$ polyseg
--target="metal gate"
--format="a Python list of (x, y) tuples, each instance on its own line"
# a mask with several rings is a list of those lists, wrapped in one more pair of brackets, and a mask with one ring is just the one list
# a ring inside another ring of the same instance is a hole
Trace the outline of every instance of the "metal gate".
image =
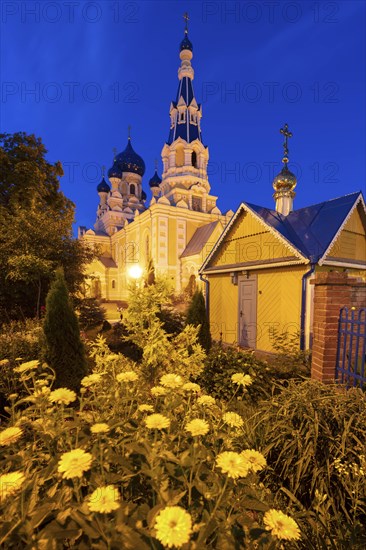
[(343, 307), (340, 311), (339, 322), (336, 367), (336, 381), (345, 385), (357, 387), (366, 388), (366, 370), (365, 366), (366, 352), (366, 308), (358, 309)]

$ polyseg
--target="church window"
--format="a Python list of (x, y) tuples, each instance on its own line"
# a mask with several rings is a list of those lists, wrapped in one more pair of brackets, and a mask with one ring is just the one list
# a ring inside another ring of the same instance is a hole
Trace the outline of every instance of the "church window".
[(179, 114), (179, 123), (184, 123), (185, 121), (185, 111), (181, 111)]
[(182, 147), (177, 147), (176, 154), (176, 166), (183, 166), (184, 164), (184, 148)]
[(197, 168), (197, 155), (195, 151), (193, 151), (192, 154), (192, 166)]
[(134, 196), (135, 192), (135, 186), (136, 185), (132, 184), (130, 186), (130, 194), (133, 194)]
[(148, 235), (147, 234), (145, 241), (145, 254), (146, 260), (147, 262), (150, 257), (150, 240)]
[(115, 289), (115, 280), (112, 280), (112, 289)]
[(193, 196), (192, 199), (192, 210), (200, 212), (202, 211), (202, 201), (201, 197)]

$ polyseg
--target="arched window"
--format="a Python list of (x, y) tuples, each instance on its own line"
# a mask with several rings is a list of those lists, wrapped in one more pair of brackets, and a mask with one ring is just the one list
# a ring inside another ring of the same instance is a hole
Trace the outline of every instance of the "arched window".
[(133, 194), (134, 196), (135, 192), (135, 186), (136, 185), (132, 184), (130, 186), (130, 194)]
[(192, 166), (197, 168), (197, 155), (195, 151), (193, 151), (192, 154)]
[(115, 290), (115, 280), (112, 280), (112, 286), (111, 284), (113, 290), (114, 288)]
[(147, 263), (150, 257), (150, 239), (148, 235), (147, 234), (145, 241), (145, 254)]

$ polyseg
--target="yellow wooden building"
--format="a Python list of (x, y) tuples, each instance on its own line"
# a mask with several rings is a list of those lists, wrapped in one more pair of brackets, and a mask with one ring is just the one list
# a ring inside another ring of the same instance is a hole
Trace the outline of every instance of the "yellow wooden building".
[(180, 45), (180, 56), (181, 64), (178, 70), (178, 88), (176, 100), (171, 102), (169, 113), (170, 117), (169, 137), (162, 150), (163, 173), (160, 178), (157, 169), (148, 183), (153, 197), (147, 203), (147, 195), (143, 189), (143, 177), (145, 173), (145, 162), (133, 149), (130, 136), (125, 150), (115, 156), (112, 166), (108, 172), (108, 181), (104, 178), (97, 188), (99, 199), (96, 222), (93, 229), (79, 228), (79, 237), (91, 247), (99, 246), (99, 257), (89, 265), (87, 270), (89, 294), (107, 300), (114, 301), (127, 299), (131, 275), (145, 271), (152, 262), (156, 274), (168, 277), (177, 294), (193, 284), (200, 285), (197, 271), (233, 214), (232, 210), (223, 215), (216, 204), (217, 197), (210, 194), (210, 185), (207, 172), (209, 154), (208, 147), (202, 143), (201, 126), (202, 108), (195, 98), (193, 87), (194, 72), (191, 62), (193, 55), (193, 47), (186, 28), (184, 38)]
[(287, 138), (292, 136), (286, 125), (281, 131), (285, 136), (284, 167), (273, 183), (276, 206), (275, 210), (243, 202), (219, 238), (200, 270), (207, 282), (206, 291), (212, 335), (215, 339), (249, 348), (271, 352), (276, 334), (282, 333), (299, 334), (301, 349), (310, 349), (312, 340), (313, 296), (313, 285), (308, 284), (317, 272), (325, 270), (348, 271), (355, 276), (365, 278), (366, 272), (366, 216), (365, 203), (361, 192), (355, 193), (297, 210), (293, 210), (294, 189), (296, 185), (296, 178), (288, 169), (288, 155)]

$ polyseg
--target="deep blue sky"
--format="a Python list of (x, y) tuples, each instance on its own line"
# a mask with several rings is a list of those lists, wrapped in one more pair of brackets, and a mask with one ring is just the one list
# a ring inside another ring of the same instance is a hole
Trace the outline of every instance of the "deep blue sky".
[(272, 207), (272, 176), (281, 168), (282, 138), (278, 130), (286, 121), (295, 136), (290, 141), (290, 169), (299, 175), (295, 208), (304, 206), (365, 188), (365, 70), (366, 3), (362, 0), (327, 2), (270, 0), (233, 2), (209, 1), (98, 1), (3, 1), (1, 7), (1, 132), (23, 131), (41, 136), (47, 148), (49, 161), (61, 160), (66, 172), (60, 187), (76, 204), (76, 225), (93, 226), (98, 199), (96, 187), (101, 178), (101, 166), (111, 167), (114, 147), (124, 150), (127, 139), (127, 125), (132, 124), (132, 145), (145, 161), (144, 188), (150, 198), (148, 182), (154, 171), (154, 158), (158, 158), (161, 173), (160, 153), (169, 131), (169, 104), (176, 94), (179, 45), (184, 33), (183, 12), (190, 12), (189, 35), (194, 47), (195, 91), (197, 101), (203, 104), (202, 136), (210, 152), (210, 179), (212, 193), (219, 196), (218, 206), (224, 211), (236, 208), (242, 200)]

